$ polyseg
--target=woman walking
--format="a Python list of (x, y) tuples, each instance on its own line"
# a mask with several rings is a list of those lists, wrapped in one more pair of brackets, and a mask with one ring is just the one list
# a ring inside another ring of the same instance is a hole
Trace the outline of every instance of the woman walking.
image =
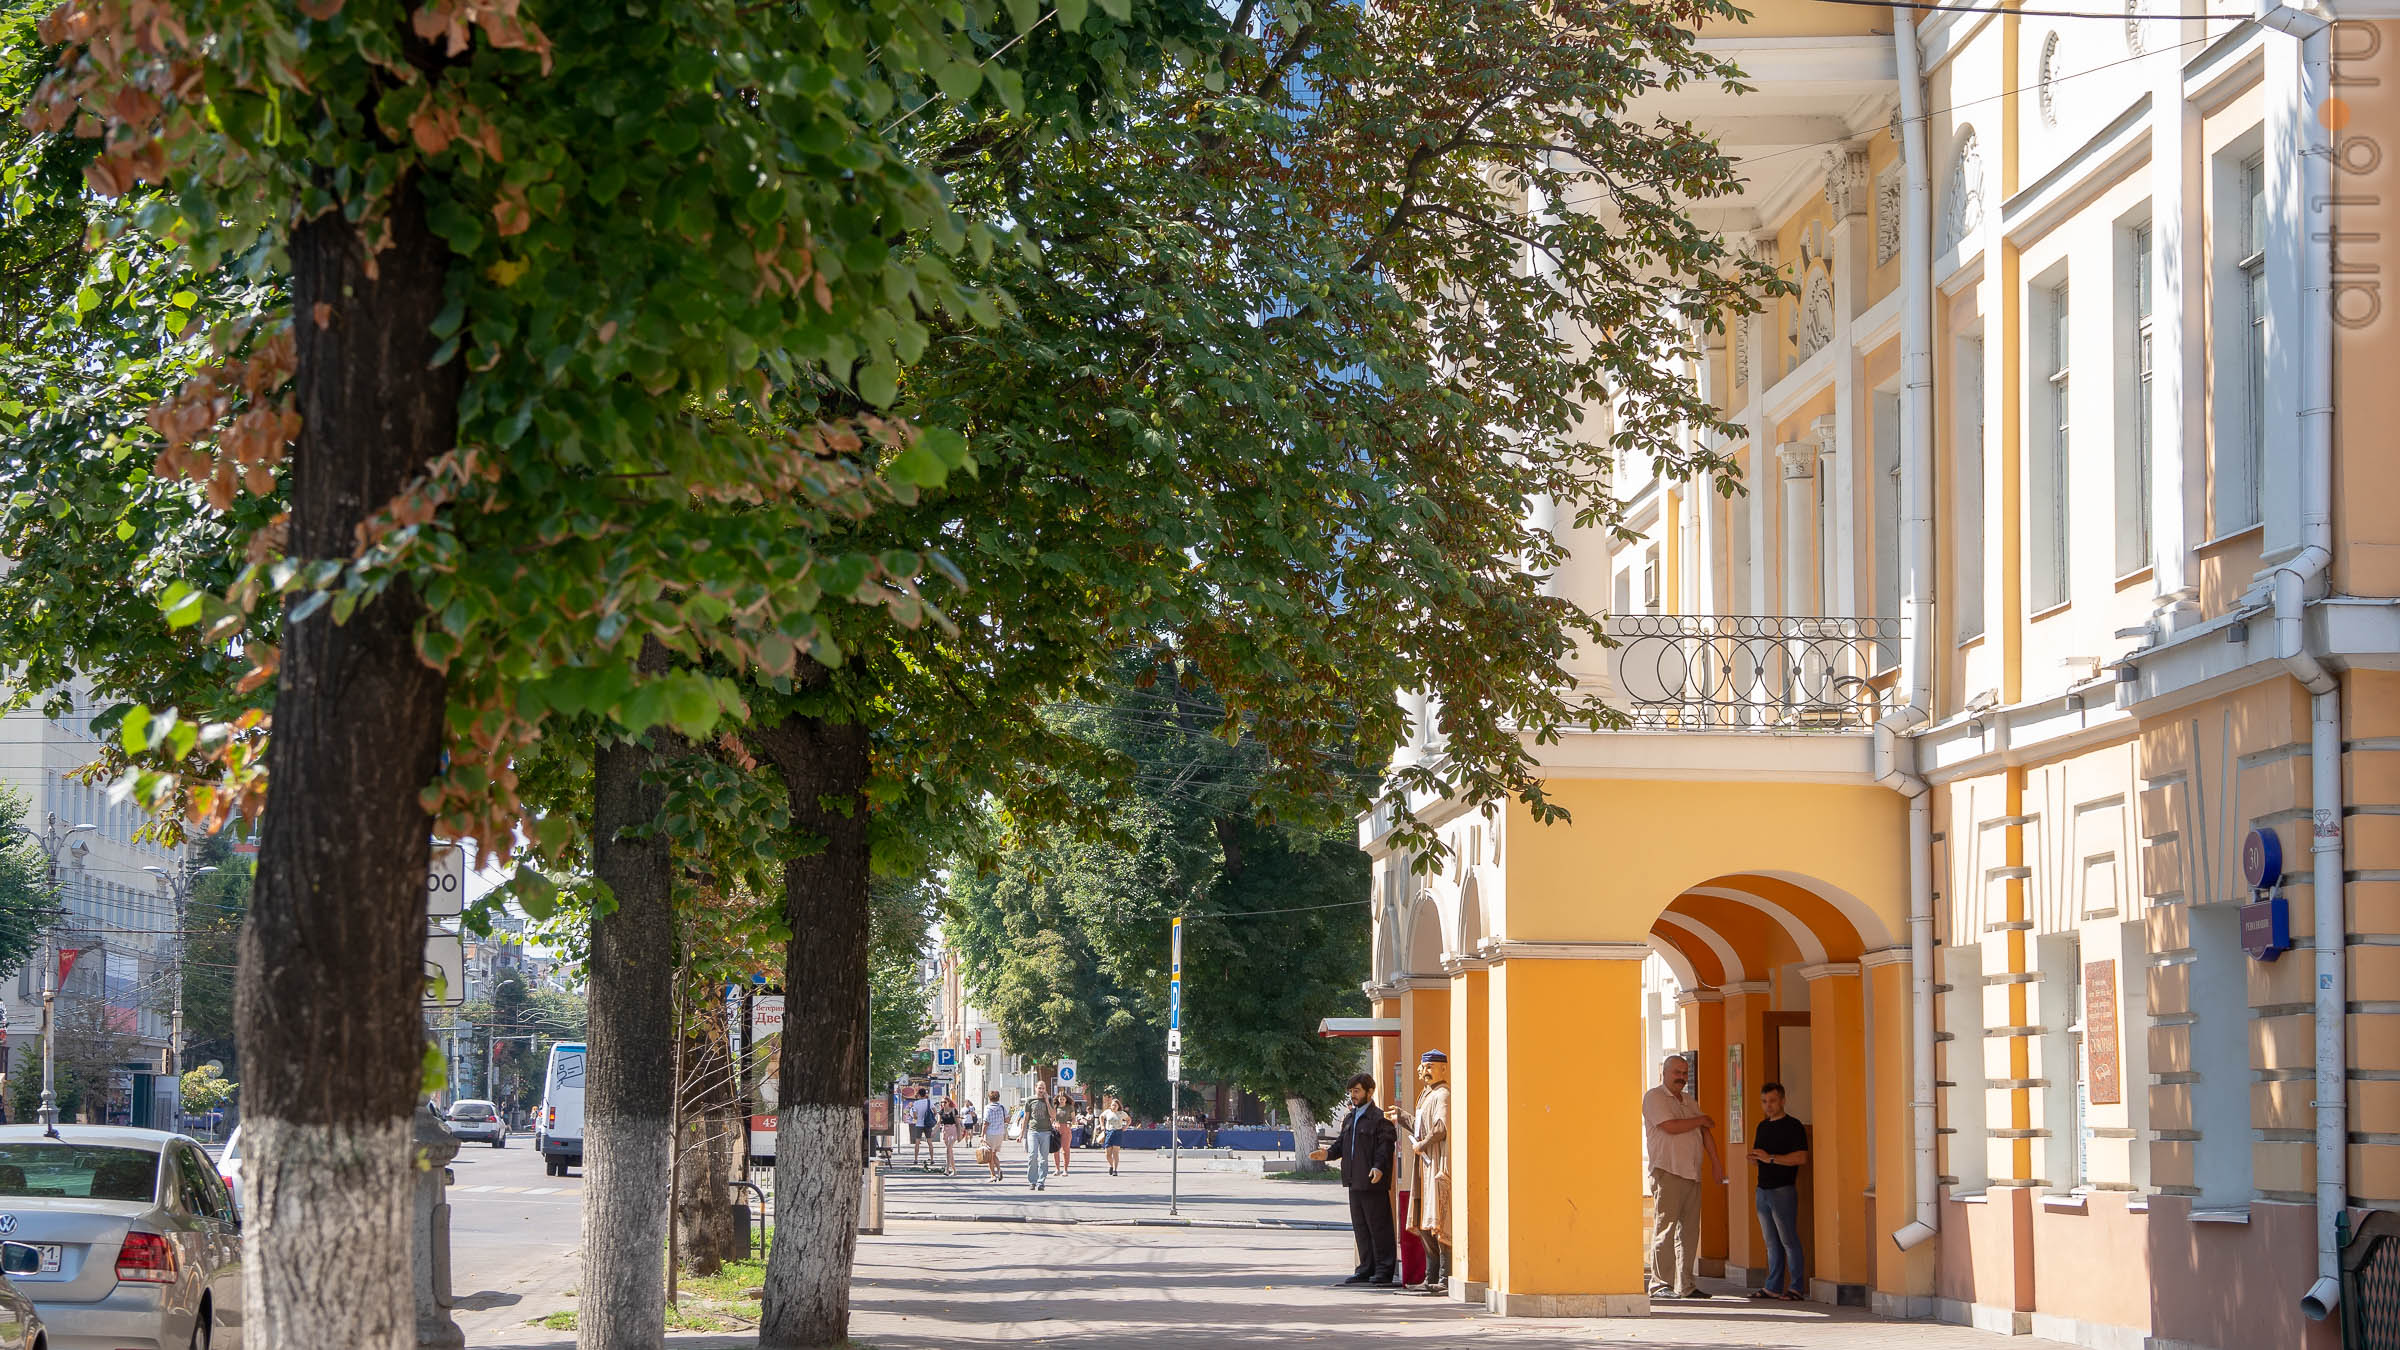
[(1110, 1095), (1105, 1100), (1105, 1105), (1098, 1119), (1099, 1136), (1097, 1142), (1105, 1151), (1109, 1176), (1117, 1176), (1121, 1159), (1120, 1133), (1128, 1127), (1129, 1119), (1118, 1096)]
[(962, 1134), (961, 1116), (957, 1103), (946, 1094), (939, 1107), (938, 1118), (944, 1146), (945, 1176), (956, 1176), (956, 1149)]
[(1053, 1137), (1052, 1160), (1055, 1172), (1062, 1176), (1070, 1170), (1072, 1149), (1072, 1135), (1077, 1119), (1076, 1102), (1070, 1094), (1062, 1090), (1057, 1094), (1056, 1117)]
[(1001, 1152), (1008, 1126), (1008, 1112), (1001, 1103), (999, 1090), (991, 1090), (982, 1120), (982, 1146), (979, 1150), (979, 1157), (988, 1167), (990, 1180), (999, 1181), (1003, 1179)]

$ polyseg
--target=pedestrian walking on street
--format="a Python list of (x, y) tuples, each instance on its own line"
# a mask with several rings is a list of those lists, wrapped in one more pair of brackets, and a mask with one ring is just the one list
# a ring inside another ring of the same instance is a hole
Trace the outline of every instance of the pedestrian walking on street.
[(907, 1103), (907, 1109), (913, 1162), (923, 1171), (932, 1171), (934, 1129), (936, 1122), (935, 1106), (929, 1094), (921, 1091)]
[(1762, 1119), (1753, 1134), (1753, 1146), (1747, 1157), (1756, 1165), (1755, 1206), (1768, 1257), (1767, 1281), (1756, 1297), (1789, 1301), (1806, 1301), (1804, 1254), (1799, 1229), (1797, 1182), (1799, 1168), (1809, 1162), (1807, 1130), (1803, 1122), (1786, 1113), (1784, 1085), (1770, 1081), (1761, 1088)]
[(1002, 1148), (1008, 1125), (1008, 1112), (1002, 1103), (1000, 1091), (992, 1090), (989, 1094), (982, 1121), (982, 1143), (977, 1157), (988, 1166), (990, 1181), (1003, 1180)]
[(1687, 1058), (1671, 1054), (1662, 1063), (1660, 1085), (1646, 1092), (1642, 1104), (1652, 1191), (1656, 1204), (1656, 1227), (1650, 1255), (1650, 1296), (1683, 1299), (1712, 1297), (1696, 1285), (1700, 1242), (1702, 1179), (1708, 1134), (1716, 1125), (1687, 1094), (1692, 1072)]
[(1424, 1282), (1415, 1289), (1421, 1294), (1446, 1295), (1451, 1268), (1451, 1179), (1448, 1137), (1449, 1099), (1447, 1055), (1439, 1049), (1424, 1052), (1416, 1072), (1422, 1089), (1413, 1111), (1392, 1107), (1392, 1116), (1406, 1132), (1409, 1146), (1420, 1167), (1416, 1186), (1411, 1190), (1409, 1230), (1419, 1233), (1428, 1252)]
[(1121, 1159), (1120, 1134), (1129, 1126), (1129, 1118), (1118, 1097), (1112, 1095), (1106, 1098), (1106, 1104), (1099, 1117), (1100, 1145), (1105, 1151), (1109, 1175), (1118, 1176)]
[(961, 1114), (956, 1102), (946, 1094), (939, 1105), (938, 1122), (943, 1144), (945, 1176), (955, 1176), (956, 1150), (962, 1135)]
[(1072, 1137), (1076, 1121), (1076, 1103), (1071, 1095), (1061, 1090), (1055, 1103), (1052, 1159), (1054, 1170), (1059, 1175), (1065, 1176), (1071, 1169)]
[(1373, 1102), (1375, 1079), (1362, 1072), (1348, 1082), (1349, 1111), (1329, 1144), (1310, 1153), (1316, 1161), (1338, 1160), (1341, 1164), (1341, 1180), (1347, 1191), (1358, 1261), (1354, 1274), (1341, 1284), (1388, 1286), (1397, 1283), (1397, 1251), (1390, 1189), (1397, 1137), (1393, 1124)]
[(1049, 1096), (1038, 1091), (1026, 1101), (1021, 1123), (1028, 1162), (1028, 1188), (1037, 1191), (1046, 1189), (1052, 1149), (1052, 1136), (1056, 1128), (1055, 1108)]

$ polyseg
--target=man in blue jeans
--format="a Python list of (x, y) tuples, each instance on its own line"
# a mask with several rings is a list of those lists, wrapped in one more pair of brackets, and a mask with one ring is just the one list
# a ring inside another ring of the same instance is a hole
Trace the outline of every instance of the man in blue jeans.
[(1050, 1168), (1052, 1137), (1057, 1124), (1055, 1109), (1049, 1096), (1038, 1089), (1026, 1102), (1023, 1118), (1023, 1133), (1027, 1151), (1029, 1190), (1045, 1190)]
[(1787, 1301), (1806, 1300), (1804, 1255), (1799, 1230), (1797, 1170), (1809, 1161), (1807, 1132), (1803, 1123), (1785, 1111), (1785, 1090), (1779, 1082), (1767, 1082), (1761, 1089), (1762, 1118), (1754, 1132), (1749, 1158), (1756, 1166), (1755, 1206), (1769, 1262), (1764, 1288), (1753, 1297)]

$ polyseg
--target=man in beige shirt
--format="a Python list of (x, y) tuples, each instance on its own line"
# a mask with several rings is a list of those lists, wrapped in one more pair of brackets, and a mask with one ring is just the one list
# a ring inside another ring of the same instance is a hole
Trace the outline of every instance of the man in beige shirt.
[(1690, 1063), (1681, 1055), (1670, 1055), (1663, 1061), (1659, 1085), (1645, 1093), (1642, 1106), (1652, 1191), (1656, 1202), (1656, 1223), (1650, 1258), (1651, 1297), (1709, 1298), (1697, 1285), (1697, 1265), (1700, 1242), (1702, 1179), (1708, 1135), (1716, 1125), (1687, 1094), (1691, 1077)]

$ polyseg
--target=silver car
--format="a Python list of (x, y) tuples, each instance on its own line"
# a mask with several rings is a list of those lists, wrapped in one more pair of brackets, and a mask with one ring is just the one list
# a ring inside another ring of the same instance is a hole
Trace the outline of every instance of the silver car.
[(506, 1124), (492, 1101), (476, 1099), (461, 1099), (453, 1104), (444, 1120), (452, 1135), (460, 1141), (489, 1142), (494, 1148), (504, 1148), (506, 1143)]
[(240, 1223), (232, 1198), (200, 1146), (189, 1137), (160, 1131), (102, 1126), (61, 1126), (51, 1138), (37, 1125), (0, 1126), (0, 1237), (32, 1252), (5, 1251), (7, 1276), (34, 1302), (47, 1329), (48, 1350), (206, 1350), (240, 1345), (242, 1281)]
[[(43, 1350), (49, 1343), (35, 1304), (21, 1293), (5, 1275), (0, 1275), (0, 1350)], [(37, 1249), (15, 1242), (0, 1243), (0, 1270), (35, 1269), (40, 1259)]]

